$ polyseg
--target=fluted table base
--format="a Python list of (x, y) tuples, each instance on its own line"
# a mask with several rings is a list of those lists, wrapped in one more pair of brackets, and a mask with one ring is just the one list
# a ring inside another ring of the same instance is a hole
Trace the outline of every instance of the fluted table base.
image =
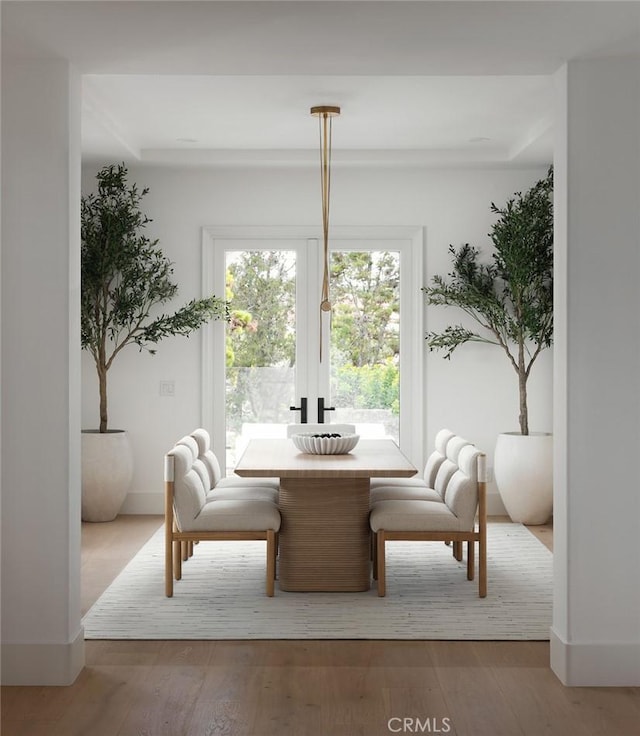
[(279, 501), (282, 523), (279, 536), (279, 588), (284, 591), (325, 591), (330, 592), (365, 591), (370, 588), (369, 499), (369, 478), (281, 478)]

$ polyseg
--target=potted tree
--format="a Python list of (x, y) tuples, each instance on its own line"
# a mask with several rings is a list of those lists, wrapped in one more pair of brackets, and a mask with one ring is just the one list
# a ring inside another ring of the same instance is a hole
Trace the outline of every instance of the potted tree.
[(177, 286), (171, 280), (173, 266), (157, 246), (158, 240), (150, 240), (143, 231), (150, 219), (140, 210), (140, 202), (149, 189), (138, 190), (136, 185), (127, 183), (127, 168), (122, 164), (103, 167), (97, 175), (97, 190), (81, 200), (81, 346), (92, 355), (97, 370), (99, 390), (99, 429), (84, 430), (82, 440), (82, 516), (86, 521), (107, 521), (115, 518), (126, 495), (134, 470), (127, 432), (109, 428), (108, 411), (107, 377), (115, 359), (125, 347), (133, 344), (154, 355), (154, 346), (169, 335), (187, 335), (210, 319), (227, 317), (226, 301), (213, 296), (191, 301), (170, 315), (153, 313), (154, 308), (171, 300), (177, 294)]
[(465, 243), (459, 249), (449, 246), (454, 268), (447, 278), (434, 275), (431, 286), (423, 288), (428, 304), (459, 307), (482, 328), (476, 332), (462, 325), (450, 326), (440, 333), (430, 332), (425, 336), (430, 350), (444, 350), (444, 357), (449, 359), (456, 348), (468, 342), (481, 342), (499, 346), (505, 353), (518, 378), (520, 431), (500, 434), (497, 441), (494, 468), (497, 485), (506, 509), (513, 520), (531, 524), (545, 523), (552, 511), (552, 439), (550, 434), (530, 432), (527, 398), (527, 383), (533, 366), (541, 351), (550, 346), (553, 338), (553, 172), (551, 167), (546, 176), (525, 193), (517, 192), (502, 208), (491, 203), (491, 211), (498, 216), (489, 235), (495, 248), (491, 263), (481, 263), (479, 250)]

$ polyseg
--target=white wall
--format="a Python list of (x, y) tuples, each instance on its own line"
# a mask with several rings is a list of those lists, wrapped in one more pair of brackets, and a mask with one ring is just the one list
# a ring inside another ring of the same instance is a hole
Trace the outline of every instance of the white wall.
[(556, 163), (556, 273), (565, 290), (556, 297), (556, 332), (554, 450), (555, 539), (554, 554), (554, 614), (551, 635), (551, 666), (567, 685), (640, 685), (640, 547), (640, 469), (637, 459), (640, 443), (640, 207), (640, 61), (632, 58), (572, 62), (556, 74), (558, 101)]
[(8, 685), (42, 684), (61, 685), (71, 684), (84, 664), (84, 641), (80, 618), (80, 234), (79, 222), (80, 164), (80, 78), (65, 61), (49, 59), (31, 63), (2, 60), (2, 509), (2, 683)]
[[(176, 306), (200, 294), (201, 226), (316, 225), (321, 222), (319, 172), (314, 168), (227, 170), (131, 166), (129, 180), (150, 188), (143, 207), (154, 221), (148, 228), (151, 235), (157, 236), (166, 255), (174, 261), (179, 292)], [(516, 191), (528, 188), (546, 173), (546, 168), (520, 170), (442, 169), (352, 169), (335, 167), (332, 180), (331, 222), (333, 226), (374, 226), (397, 225), (426, 226), (425, 285), (432, 274), (450, 271), (448, 245), (469, 242), (489, 251), (489, 228), (494, 218), (489, 209), (491, 201), (501, 204)], [(125, 511), (162, 511), (162, 454), (182, 435), (200, 423), (200, 336), (196, 333), (188, 339), (177, 337), (161, 342), (156, 357), (138, 353), (134, 346), (121, 354), (110, 373), (110, 426), (128, 429), (131, 435), (135, 457), (135, 471), (132, 492), (124, 507)], [(492, 454), (498, 432), (517, 429), (518, 405), (516, 376), (501, 350), (492, 346), (472, 345), (462, 347), (450, 361), (426, 350), (425, 412), (428, 444), (444, 425), (476, 442), (485, 451)], [(543, 353), (530, 382), (531, 430), (552, 431), (552, 350)], [(83, 428), (94, 428), (97, 423), (97, 384), (89, 355), (83, 355)], [(439, 329), (463, 316), (453, 309), (429, 308), (426, 314), (426, 329)], [(159, 381), (166, 379), (176, 380), (176, 398), (159, 397)], [(83, 169), (83, 191), (91, 190), (99, 164)]]

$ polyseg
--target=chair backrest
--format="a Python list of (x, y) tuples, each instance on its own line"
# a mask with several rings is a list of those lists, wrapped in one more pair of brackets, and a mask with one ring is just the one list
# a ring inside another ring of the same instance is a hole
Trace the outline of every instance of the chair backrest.
[(461, 522), (465, 529), (469, 530), (473, 528), (478, 501), (478, 459), (482, 453), (474, 445), (468, 444), (460, 449), (458, 456), (458, 469), (452, 476), (447, 485), (444, 500), (449, 508)]
[(197, 517), (205, 503), (206, 497), (206, 490), (201, 476), (194, 467), (194, 460), (192, 451), (186, 444), (177, 444), (166, 454), (173, 459), (173, 502), (176, 524), (180, 530), (188, 529), (192, 521)]
[(176, 444), (184, 446), (188, 448), (192, 455), (193, 464), (192, 466), (201, 478), (203, 484), (208, 491), (212, 488), (210, 482), (210, 474), (206, 465), (199, 456), (199, 451), (198, 444), (191, 434), (180, 439)]
[(428, 458), (424, 468), (423, 477), (426, 483), (429, 488), (434, 488), (436, 477), (442, 463), (446, 457), (446, 446), (449, 440), (454, 437), (454, 433), (447, 429), (442, 429), (436, 434), (435, 441), (435, 449)]
[(191, 453), (194, 460), (198, 457), (198, 446), (194, 438), (190, 435), (186, 435), (177, 441), (176, 444), (182, 445), (188, 448)]
[(287, 426), (287, 437), (289, 438), (296, 434), (303, 433), (323, 433), (356, 434), (356, 428), (354, 424), (349, 424), (341, 423), (339, 424), (291, 424)]
[(456, 464), (458, 464), (460, 454), (463, 448), (471, 443), (467, 440), (459, 436), (455, 435), (447, 441), (446, 450), (446, 459)]
[(203, 463), (207, 470), (209, 478), (209, 489), (214, 488), (221, 478), (221, 468), (217, 457), (211, 448), (211, 442), (209, 433), (203, 428), (198, 428), (191, 433), (191, 437), (196, 441), (198, 449), (198, 457)]
[(433, 487), (445, 501), (445, 494), (449, 483), (453, 475), (458, 469), (458, 461), (461, 450), (470, 442), (454, 434), (447, 442), (446, 447), (446, 457), (441, 464), (436, 476), (436, 479)]

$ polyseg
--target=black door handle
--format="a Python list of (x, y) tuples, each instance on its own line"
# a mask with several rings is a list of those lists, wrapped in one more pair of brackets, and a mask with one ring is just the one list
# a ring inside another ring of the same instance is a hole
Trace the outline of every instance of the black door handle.
[(325, 421), (324, 417), (324, 413), (328, 411), (335, 411), (335, 407), (325, 407), (324, 404), (325, 400), (324, 397), (318, 397), (317, 404), (318, 411), (317, 414), (318, 419), (318, 423), (324, 423)]
[(300, 422), (304, 424), (308, 423), (307, 412), (307, 401), (308, 403), (307, 397), (301, 397), (300, 402), (300, 407), (290, 406), (290, 411), (301, 411)]

